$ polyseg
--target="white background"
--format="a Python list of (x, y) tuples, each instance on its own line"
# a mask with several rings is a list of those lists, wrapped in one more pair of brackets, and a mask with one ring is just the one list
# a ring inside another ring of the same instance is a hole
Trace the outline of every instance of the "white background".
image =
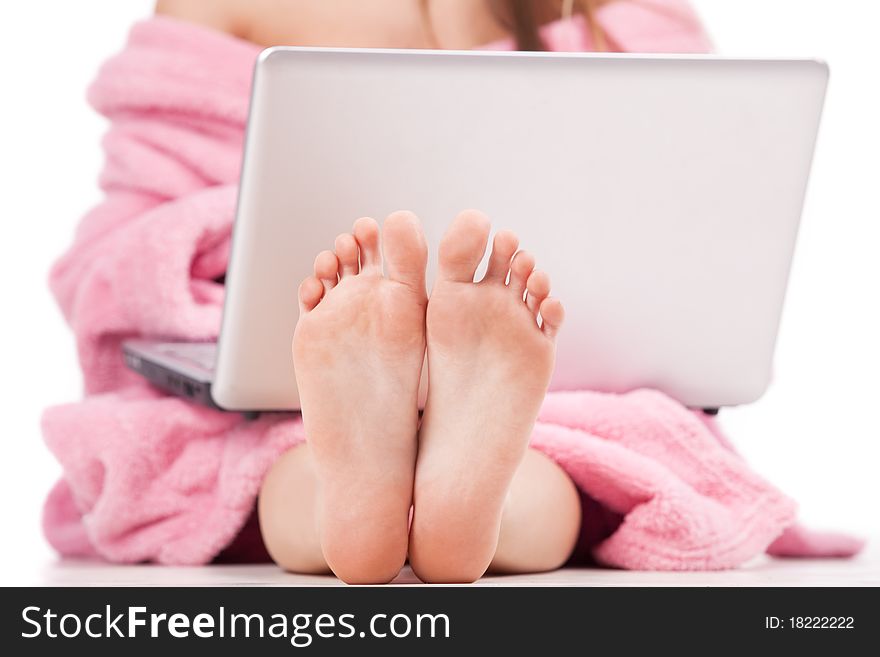
[[(801, 502), (803, 518), (814, 525), (880, 535), (880, 492), (878, 406), (880, 395), (880, 195), (880, 42), (876, 37), (880, 16), (880, 4), (866, 0), (694, 0), (721, 53), (732, 55), (823, 57), (831, 64), (832, 80), (777, 353), (775, 383), (764, 399), (749, 407), (723, 411), (723, 423), (754, 466)], [(0, 325), (0, 398), (3, 409), (3, 454), (0, 463), (3, 571), (23, 575), (54, 558), (39, 529), (41, 503), (60, 470), (41, 442), (38, 424), (44, 406), (76, 399), (81, 387), (72, 339), (45, 286), (49, 265), (69, 244), (76, 221), (99, 197), (95, 182), (101, 163), (99, 143), (104, 124), (86, 105), (83, 93), (101, 60), (121, 46), (129, 23), (151, 12), (152, 0), (45, 1), (0, 3), (0, 176), (2, 321)]]

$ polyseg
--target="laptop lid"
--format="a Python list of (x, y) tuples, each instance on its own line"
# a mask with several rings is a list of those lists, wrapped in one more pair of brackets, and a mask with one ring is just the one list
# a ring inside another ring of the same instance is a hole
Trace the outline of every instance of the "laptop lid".
[(566, 305), (567, 321), (559, 338), (557, 368), (550, 389), (619, 391), (652, 386), (696, 408), (734, 405), (756, 400), (767, 387), (780, 317), (827, 80), (827, 66), (815, 61), (732, 60), (714, 57), (271, 48), (257, 62), (213, 395), (225, 409), (297, 409), (299, 405), (289, 344), (297, 318), (296, 288), (310, 272), (314, 257), (361, 216), (383, 217), (397, 209), (411, 209), (421, 217), (432, 250), (429, 287), (440, 236), (456, 212), (471, 206), (487, 212), (496, 227), (513, 229), (554, 280), (554, 294)]

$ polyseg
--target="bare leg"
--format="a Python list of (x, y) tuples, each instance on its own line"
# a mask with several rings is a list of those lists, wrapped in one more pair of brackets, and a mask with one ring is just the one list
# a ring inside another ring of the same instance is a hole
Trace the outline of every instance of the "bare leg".
[(577, 488), (565, 472), (552, 460), (537, 450), (529, 449), (511, 483), (501, 521), (497, 547), (489, 568), (491, 573), (524, 573), (550, 571), (561, 567), (571, 555), (579, 534), (581, 523), (581, 504)]
[[(325, 572), (328, 567), (347, 582), (383, 582), (394, 578), (407, 552), (414, 570), (424, 581), (474, 581), (489, 568), (507, 572), (528, 572), (558, 568), (570, 554), (578, 533), (580, 514), (578, 493), (563, 471), (540, 453), (527, 449), (528, 440), (552, 371), (556, 336), (564, 314), (558, 301), (549, 298), (549, 278), (534, 269), (534, 261), (526, 252), (515, 255), (518, 239), (508, 232), (497, 235), (486, 279), (475, 285), (472, 277), (485, 249), (489, 231), (488, 219), (470, 211), (457, 218), (440, 248), (440, 275), (428, 308), (427, 327), (431, 383), (421, 431), (416, 444), (416, 398), (424, 344), (424, 239), (414, 216), (399, 212), (386, 222), (388, 277), (381, 276), (376, 222), (359, 221), (354, 235), (339, 236), (336, 253), (322, 253), (316, 261), (315, 274), (300, 287), (301, 316), (293, 346), (309, 446), (290, 451), (269, 471), (260, 498), (261, 525), (268, 550), (281, 566), (299, 572)], [(406, 521), (411, 501), (415, 509), (408, 538)], [(340, 397), (356, 412), (340, 414)]]
[[(548, 571), (560, 567), (570, 556), (578, 536), (581, 518), (579, 495), (573, 483), (558, 465), (538, 451), (530, 449), (513, 478), (502, 516), (497, 546), (489, 571), (493, 573), (522, 573)], [(292, 449), (281, 457), (270, 470), (262, 485), (258, 505), (262, 537), (273, 560), (284, 569), (303, 574), (329, 574), (330, 570), (323, 556), (317, 524), (317, 480), (306, 444)], [(463, 570), (470, 567), (466, 562), (452, 565)]]
[(317, 521), (318, 482), (307, 444), (301, 444), (282, 455), (270, 469), (261, 487), (258, 504), (258, 510), (262, 538), (272, 559), (285, 570), (304, 574), (329, 574), (330, 569), (323, 555)]

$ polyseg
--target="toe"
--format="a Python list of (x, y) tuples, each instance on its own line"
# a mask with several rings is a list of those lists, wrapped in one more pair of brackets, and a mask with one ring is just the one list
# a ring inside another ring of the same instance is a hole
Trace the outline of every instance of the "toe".
[(555, 339), (564, 319), (564, 309), (559, 299), (547, 298), (540, 305), (540, 312), (542, 320), (542, 328), (544, 333), (551, 339)]
[(316, 258), (314, 266), (315, 277), (320, 280), (326, 292), (332, 289), (337, 284), (338, 280), (339, 262), (336, 255), (331, 251), (322, 251)]
[(360, 250), (360, 271), (364, 273), (370, 273), (375, 274), (381, 272), (381, 255), (379, 243), (379, 227), (377, 223), (373, 218), (365, 217), (355, 221), (353, 232)]
[(425, 285), (425, 273), (427, 262), (427, 245), (421, 225), (415, 214), (407, 211), (398, 211), (386, 218), (383, 228), (382, 244), (386, 274), (389, 279), (404, 283), (424, 293)]
[(535, 265), (535, 258), (529, 252), (523, 251), (519, 251), (514, 255), (510, 268), (510, 275), (509, 286), (512, 291), (522, 298), (526, 290), (527, 281), (533, 270)]
[(443, 279), (464, 282), (473, 282), (476, 270), (486, 250), (490, 228), (490, 223), (486, 215), (477, 211), (469, 210), (461, 213), (457, 216), (441, 241), (439, 249), (439, 277)]
[(339, 275), (341, 279), (358, 273), (359, 265), (358, 259), (359, 255), (358, 245), (354, 236), (349, 233), (345, 233), (339, 235), (336, 239), (334, 247), (339, 264)]
[(550, 292), (550, 278), (545, 272), (534, 270), (527, 280), (527, 305), (530, 311), (537, 317), (541, 303), (547, 298)]
[(518, 247), (519, 241), (517, 235), (512, 232), (507, 230), (503, 230), (498, 232), (495, 236), (486, 274), (483, 280), (489, 282), (504, 284), (506, 280), (510, 267), (511, 260)]
[(316, 277), (310, 276), (302, 281), (299, 287), (298, 294), (299, 304), (301, 313), (308, 312), (314, 309), (322, 298), (324, 291), (324, 286)]

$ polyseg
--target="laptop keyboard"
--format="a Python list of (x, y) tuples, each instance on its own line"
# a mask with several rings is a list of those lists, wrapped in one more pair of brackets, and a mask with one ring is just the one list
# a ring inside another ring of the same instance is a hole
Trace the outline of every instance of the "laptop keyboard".
[(202, 369), (213, 372), (216, 358), (216, 343), (169, 343), (157, 345), (156, 349), (163, 355), (183, 360), (195, 365)]

